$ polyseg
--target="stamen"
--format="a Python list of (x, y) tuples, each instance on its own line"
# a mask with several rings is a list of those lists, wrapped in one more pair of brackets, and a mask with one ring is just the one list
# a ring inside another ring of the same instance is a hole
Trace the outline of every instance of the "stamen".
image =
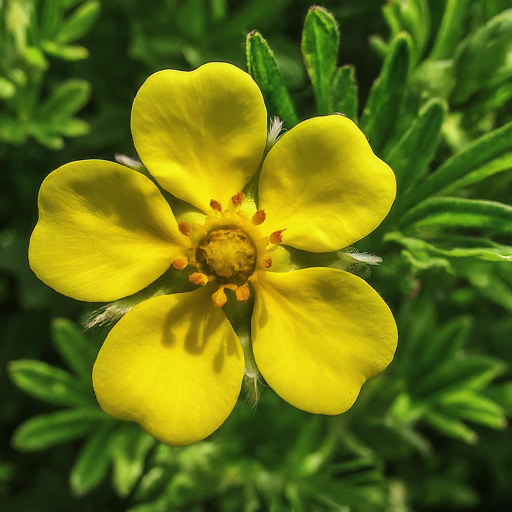
[(212, 298), (214, 305), (220, 308), (221, 308), (225, 305), (227, 301), (227, 297), (224, 291), (224, 286), (221, 286), (212, 296)]
[(271, 257), (267, 257), (265, 258), (261, 258), (259, 262), (260, 267), (263, 268), (270, 268), (272, 264), (272, 259)]
[(239, 287), (235, 284), (233, 283), (230, 283), (223, 285), (223, 287), (228, 289), (232, 291), (236, 291), (238, 288)]
[(199, 285), (204, 286), (209, 282), (208, 276), (206, 274), (198, 272), (195, 272), (189, 275), (189, 281), (195, 285)]
[(188, 236), (189, 236), (191, 232), (191, 228), (189, 224), (185, 222), (181, 221), (183, 222), (179, 222), (178, 226), (179, 230), (183, 235)]
[(273, 232), (272, 235), (271, 233), (269, 240), (271, 244), (280, 244), (283, 240), (282, 233), (287, 229), (284, 229)]
[(245, 198), (245, 194), (243, 192), (239, 192), (231, 198), (233, 204), (238, 205), (242, 203)]
[(250, 291), (248, 287), (245, 285), (240, 286), (236, 289), (235, 294), (237, 301), (243, 302), (247, 301), (250, 295)]
[(184, 269), (188, 264), (188, 261), (182, 258), (177, 258), (172, 261), (172, 265), (175, 269), (180, 270)]
[(212, 199), (210, 203), (210, 207), (214, 210), (219, 211), (217, 212), (222, 212), (222, 208), (220, 203), (217, 201), (213, 199)]
[(266, 214), (264, 210), (258, 210), (253, 216), (251, 220), (252, 224), (256, 225), (260, 225), (264, 222), (266, 218)]

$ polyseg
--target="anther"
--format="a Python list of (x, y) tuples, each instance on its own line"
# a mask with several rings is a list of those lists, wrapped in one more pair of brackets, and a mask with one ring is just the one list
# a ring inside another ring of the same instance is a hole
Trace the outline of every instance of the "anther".
[(210, 202), (210, 207), (214, 210), (219, 211), (217, 212), (222, 212), (222, 208), (220, 203), (217, 201), (213, 199)]
[(238, 287), (236, 291), (235, 292), (236, 299), (240, 302), (244, 302), (248, 300), (250, 294), (250, 290), (249, 289), (246, 285), (241, 285), (243, 286)]
[(224, 291), (224, 287), (222, 285), (212, 296), (212, 298), (214, 305), (220, 308), (221, 308), (225, 305), (227, 301), (227, 297)]
[(195, 272), (189, 275), (189, 281), (195, 285), (199, 285), (204, 286), (209, 282), (208, 276), (206, 274), (198, 272)]
[(179, 231), (184, 235), (187, 236), (189, 236), (191, 232), (191, 228), (189, 224), (185, 222), (181, 221), (183, 222), (179, 222), (178, 227)]
[(272, 264), (272, 258), (270, 257), (264, 257), (266, 258), (261, 258), (259, 262), (261, 268), (270, 268)]
[(239, 192), (231, 198), (233, 204), (238, 205), (242, 203), (245, 198), (245, 194), (243, 192)]
[(186, 260), (182, 258), (177, 258), (172, 261), (172, 265), (175, 269), (180, 270), (184, 269), (188, 264), (187, 260)]
[(255, 225), (260, 225), (264, 222), (266, 218), (266, 214), (264, 210), (258, 210), (253, 216), (251, 220), (251, 223)]
[(280, 244), (283, 240), (282, 233), (287, 229), (284, 229), (273, 232), (272, 235), (271, 233), (269, 240), (271, 244)]

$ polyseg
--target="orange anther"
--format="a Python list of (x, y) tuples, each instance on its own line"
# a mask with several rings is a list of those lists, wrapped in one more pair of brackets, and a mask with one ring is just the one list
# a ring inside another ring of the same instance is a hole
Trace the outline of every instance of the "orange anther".
[(225, 305), (227, 301), (227, 297), (224, 291), (224, 287), (220, 287), (212, 296), (212, 298), (214, 305), (220, 308), (224, 306)]
[(272, 264), (272, 259), (271, 257), (267, 257), (265, 258), (261, 258), (260, 261), (260, 267), (263, 268), (270, 268)]
[(244, 302), (248, 300), (250, 294), (250, 290), (249, 289), (245, 284), (241, 286), (236, 289), (235, 294), (237, 301)]
[(252, 224), (257, 225), (259, 225), (263, 223), (266, 217), (266, 214), (264, 210), (258, 210), (253, 216), (251, 220)]
[(213, 199), (212, 199), (210, 203), (210, 207), (214, 210), (221, 212), (222, 210), (221, 204), (217, 201)]
[(186, 260), (182, 258), (177, 258), (172, 261), (172, 265), (175, 269), (180, 270), (184, 269), (188, 264), (187, 260)]
[(208, 276), (205, 274), (199, 272), (195, 272), (189, 275), (189, 281), (195, 285), (199, 285), (204, 286), (208, 283)]
[(189, 236), (191, 232), (191, 228), (189, 224), (185, 222), (181, 221), (183, 222), (179, 222), (178, 226), (179, 230), (183, 235), (188, 236)]
[(283, 240), (282, 233), (287, 229), (284, 229), (273, 232), (272, 235), (271, 233), (269, 240), (271, 244), (280, 244)]
[(242, 203), (245, 198), (245, 194), (243, 192), (239, 192), (231, 198), (232, 202), (237, 205)]

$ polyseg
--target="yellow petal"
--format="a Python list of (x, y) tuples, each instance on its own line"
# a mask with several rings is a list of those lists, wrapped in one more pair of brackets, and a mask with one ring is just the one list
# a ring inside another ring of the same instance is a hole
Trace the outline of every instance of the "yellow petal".
[(392, 314), (383, 300), (365, 281), (349, 273), (329, 268), (309, 268), (288, 273), (273, 273), (260, 271), (253, 283), (255, 290), (255, 303), (252, 321), (253, 351), (258, 366), (267, 383), (285, 400), (295, 407), (309, 412), (333, 415), (344, 412), (350, 408), (356, 399), (363, 383), (387, 367), (393, 357), (397, 342), (397, 330)]
[(145, 176), (118, 164), (97, 160), (88, 160), (66, 164), (50, 174), (42, 184), (39, 196), (39, 219), (30, 241), (29, 256), (31, 268), (41, 280), (62, 294), (84, 301), (109, 301), (130, 295), (139, 291), (154, 281), (168, 269), (175, 258), (183, 255), (187, 239), (179, 231), (170, 207), (154, 184)]
[(212, 285), (192, 292), (153, 298), (138, 305), (131, 311), (112, 329), (100, 351), (93, 370), (93, 384), (98, 402), (105, 412), (119, 419), (136, 421), (149, 433), (164, 443), (175, 445), (185, 445), (201, 440), (215, 431), (225, 420), (233, 409), (240, 391), (244, 370), (243, 352), (239, 340), (221, 309), (215, 307), (211, 299)]
[(292, 129), (279, 140), (266, 157), (260, 176), (258, 207), (265, 210), (267, 215), (265, 225), (269, 232), (284, 229), (283, 244), (312, 252), (324, 252), (341, 249), (364, 237), (376, 228), (387, 215), (395, 198), (396, 190), (395, 176), (391, 169), (373, 153), (364, 135), (351, 120), (340, 115), (334, 115), (306, 120)]
[(163, 188), (207, 213), (211, 211), (210, 202), (213, 198), (225, 208), (233, 195), (240, 192), (257, 170), (265, 147), (267, 115), (260, 90), (249, 75), (232, 65), (224, 63), (209, 63), (191, 72), (164, 70), (149, 77), (137, 94), (132, 108), (132, 132), (136, 148), (142, 161)]

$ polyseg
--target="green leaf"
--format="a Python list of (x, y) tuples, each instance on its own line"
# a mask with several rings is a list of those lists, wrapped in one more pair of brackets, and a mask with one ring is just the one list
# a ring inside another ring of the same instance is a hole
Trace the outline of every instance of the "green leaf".
[(468, 356), (467, 358), (450, 361), (437, 367), (431, 372), (427, 374), (419, 381), (411, 383), (411, 395), (415, 398), (427, 401), (431, 401), (439, 397), (455, 391), (466, 389), (480, 390), (505, 370), (502, 363), (494, 359), (481, 356)]
[(109, 443), (109, 448), (112, 454), (113, 470), (113, 484), (119, 496), (124, 497), (128, 495), (136, 484), (142, 475), (144, 470), (146, 457), (149, 451), (155, 444), (156, 440), (144, 431), (138, 424), (130, 423), (126, 423), (114, 433)]
[(409, 128), (397, 143), (385, 157), (386, 162), (391, 166), (397, 178), (399, 190), (404, 194), (424, 175), (430, 162), (434, 156), (437, 148), (442, 127), (446, 113), (446, 107), (444, 102), (438, 99), (433, 99), (425, 105)]
[(58, 318), (53, 321), (52, 326), (52, 339), (56, 349), (63, 359), (76, 374), (80, 378), (87, 382), (92, 386), (91, 379), (92, 368), (97, 354), (90, 344), (85, 336), (79, 331), (74, 323), (69, 320), (62, 318)]
[(0, 140), (4, 140), (2, 141), (13, 144), (20, 144), (24, 143), (27, 137), (27, 127), (25, 123), (19, 122), (10, 116), (4, 111), (2, 111), (2, 116), (0, 116)]
[(428, 40), (430, 32), (430, 15), (428, 3), (424, 0), (391, 0), (387, 5), (383, 7), (383, 14), (391, 30), (392, 38), (404, 30), (411, 35), (412, 40), (413, 58), (412, 60), (414, 65), (420, 60), (425, 46)]
[(358, 117), (358, 88), (355, 73), (355, 67), (351, 65), (347, 65), (338, 69), (335, 74), (333, 85), (333, 111), (342, 113), (352, 120), (357, 123)]
[(294, 107), (283, 79), (277, 65), (274, 55), (264, 38), (258, 32), (254, 31), (247, 36), (246, 45), (246, 50), (248, 70), (262, 91), (268, 110), (272, 113), (280, 117), (284, 124), (289, 128), (295, 126), (299, 121)]
[(495, 17), (465, 40), (458, 51), (454, 64), (455, 77), (457, 82), (452, 99), (453, 103), (457, 105), (465, 102), (474, 94), (485, 86), (501, 66), (504, 64), (512, 44), (512, 9), (508, 9)]
[(361, 118), (360, 127), (367, 136), (374, 151), (378, 154), (382, 151), (394, 125), (402, 103), (408, 79), (411, 54), (411, 44), (409, 35), (400, 34), (393, 40), (391, 48), (385, 60), (380, 74), (373, 84)]
[(15, 384), (27, 393), (38, 399), (55, 405), (76, 406), (82, 406), (95, 403), (92, 390), (86, 387), (68, 372), (40, 361), (34, 360), (20, 360), (10, 362), (8, 367), (11, 378)]
[(101, 6), (99, 1), (91, 0), (83, 3), (67, 18), (61, 26), (54, 41), (60, 44), (66, 44), (75, 41), (84, 35), (89, 31), (99, 15)]
[(434, 172), (407, 197), (406, 205), (416, 205), (421, 201), (435, 194), (449, 194), (461, 188), (480, 181), (492, 175), (512, 168), (512, 122), (491, 132), (477, 140), (467, 147), (450, 158)]
[(77, 137), (82, 136), (89, 133), (90, 127), (89, 123), (77, 118), (70, 118), (66, 119), (63, 119), (56, 123), (49, 124), (49, 128), (60, 134), (64, 136), (71, 137)]
[(440, 28), (437, 34), (433, 49), (429, 57), (430, 61), (442, 61), (452, 58), (459, 43), (466, 29), (466, 22), (469, 12), (468, 7), (472, 0), (447, 0)]
[(478, 437), (475, 432), (466, 425), (460, 421), (449, 417), (443, 414), (431, 411), (424, 414), (424, 420), (437, 430), (440, 432), (453, 438), (461, 440), (469, 444), (477, 443)]
[(421, 354), (418, 353), (416, 373), (428, 373), (437, 368), (440, 364), (447, 363), (464, 347), (468, 339), (470, 330), (473, 324), (471, 316), (464, 316), (455, 319), (445, 324), (435, 332), (435, 336), (429, 336), (428, 343), (421, 344)]
[(0, 76), (0, 99), (2, 100), (6, 100), (12, 98), (16, 93), (16, 86), (9, 80)]
[(102, 426), (93, 432), (87, 439), (82, 447), (70, 473), (70, 486), (74, 495), (81, 496), (87, 493), (99, 485), (104, 479), (107, 474), (109, 468), (111, 456), (111, 451), (108, 442), (115, 423)]
[(495, 233), (506, 234), (512, 234), (512, 207), (506, 204), (490, 201), (465, 199), (454, 197), (439, 197), (428, 199), (409, 211), (399, 222), (403, 225), (414, 225), (420, 227), (429, 226), (449, 228), (471, 228), (488, 229)]
[(22, 451), (39, 451), (56, 445), (65, 443), (82, 437), (96, 428), (104, 422), (112, 420), (98, 407), (93, 408), (66, 410), (37, 416), (26, 421), (17, 428), (14, 434), (12, 441), (15, 448)]
[(307, 70), (311, 80), (319, 115), (333, 114), (331, 87), (337, 63), (339, 42), (339, 31), (337, 23), (332, 14), (322, 7), (314, 6), (309, 9), (304, 25), (301, 46)]
[(459, 264), (458, 269), (459, 273), (466, 277), (472, 285), (476, 288), (488, 299), (511, 311), (512, 311), (512, 288), (498, 273), (500, 269), (496, 264), (492, 265), (487, 263), (479, 262), (479, 264), (468, 264), (464, 265)]
[(33, 124), (30, 131), (36, 140), (41, 144), (52, 150), (57, 151), (64, 147), (64, 140), (59, 136), (47, 130), (47, 126), (38, 124)]
[(469, 390), (464, 390), (456, 393), (445, 395), (438, 403), (442, 410), (451, 415), (459, 419), (466, 420), (481, 424), (494, 429), (504, 429), (507, 425), (503, 409), (491, 400), (475, 393)]
[(60, 84), (55, 89), (47, 100), (43, 104), (39, 110), (38, 117), (43, 120), (59, 118), (58, 119), (73, 117), (89, 100), (91, 89), (89, 82), (78, 79), (70, 79)]
[(41, 42), (41, 46), (45, 53), (54, 57), (60, 58), (64, 60), (71, 61), (75, 61), (82, 60), (88, 58), (89, 54), (88, 50), (85, 47), (77, 45), (62, 45), (52, 41), (45, 40)]
[(416, 238), (406, 237), (397, 232), (392, 232), (385, 235), (385, 240), (390, 241), (396, 241), (405, 247), (417, 257), (423, 255), (441, 256), (453, 258), (477, 258), (486, 261), (512, 261), (512, 247), (496, 243), (488, 239), (484, 238), (461, 236), (451, 236), (437, 239), (435, 245)]

